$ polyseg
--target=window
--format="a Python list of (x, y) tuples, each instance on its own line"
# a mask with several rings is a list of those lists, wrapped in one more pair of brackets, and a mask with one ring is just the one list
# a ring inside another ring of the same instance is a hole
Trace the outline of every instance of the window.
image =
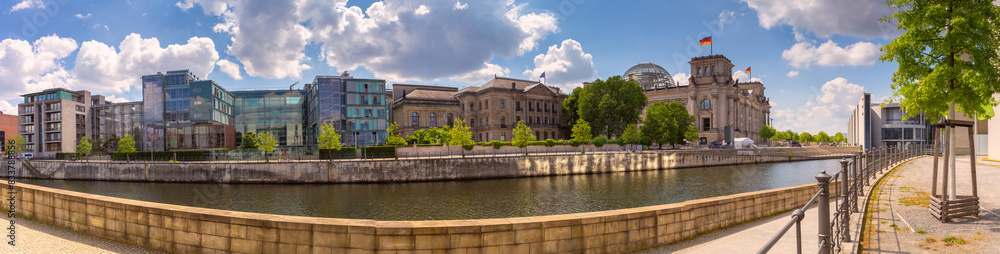
[(501, 128), (507, 128), (506, 125), (505, 117), (501, 116), (500, 118), (500, 122)]
[(505, 106), (505, 100), (501, 99), (500, 102), (500, 108), (504, 108)]
[(701, 102), (701, 109), (712, 109), (711, 101), (708, 99), (706, 99)]
[(429, 116), (429, 126), (432, 127), (437, 127), (437, 120), (436, 113), (430, 113)]
[(702, 68), (700, 67), (697, 68), (697, 73), (700, 73), (698, 74), (702, 73)]
[(411, 113), (411, 126), (416, 127), (418, 126), (419, 122), (419, 114), (415, 112)]
[(904, 131), (904, 139), (912, 140), (915, 139), (913, 135), (914, 133), (914, 129), (910, 128), (905, 128)]
[(469, 122), (470, 127), (475, 127), (475, 119), (473, 118), (471, 118)]
[(903, 132), (902, 129), (898, 128), (883, 128), (882, 131), (882, 138), (883, 140), (890, 139), (902, 139)]
[(521, 117), (520, 116), (516, 116), (515, 123), (513, 124), (517, 124), (516, 123), (521, 121)]
[(500, 141), (506, 141), (506, 132), (501, 132), (501, 136)]
[(446, 117), (447, 117), (446, 121), (448, 126), (454, 126), (454, 119), (453, 115), (454, 114), (448, 113)]
[[(541, 124), (541, 118), (536, 116), (536, 124)], [(536, 136), (537, 138), (537, 135)]]
[(703, 118), (703, 122), (702, 124), (703, 126), (702, 130), (705, 131), (709, 131), (710, 129), (710, 125), (711, 121), (710, 118)]
[(713, 64), (711, 67), (712, 74), (713, 73), (717, 72), (716, 71), (716, 68)]

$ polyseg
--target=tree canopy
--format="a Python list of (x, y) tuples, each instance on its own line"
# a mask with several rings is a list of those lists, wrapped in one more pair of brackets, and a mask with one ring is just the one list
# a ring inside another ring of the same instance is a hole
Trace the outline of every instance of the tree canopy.
[(815, 140), (815, 139), (812, 134), (811, 134), (807, 132), (801, 132), (803, 133), (799, 134), (799, 139), (797, 139), (801, 142), (814, 142)]
[(256, 134), (252, 131), (249, 131), (243, 135), (241, 140), (241, 144), (240, 148), (247, 149), (257, 149), (259, 145), (258, 139)]
[(472, 139), (472, 134), (470, 130), (470, 126), (466, 125), (465, 119), (460, 118), (456, 118), (454, 122), (454, 126), (450, 128), (447, 132), (448, 139), (448, 145), (462, 145), (460, 146), (472, 145), (475, 143)]
[(621, 140), (624, 144), (635, 144), (639, 143), (641, 135), (638, 130), (636, 124), (631, 124), (627, 126), (622, 135)]
[(387, 140), (387, 144), (389, 145), (396, 146), (400, 146), (405, 145), (407, 144), (406, 140), (401, 137), (401, 135), (398, 130), (398, 125), (395, 121), (388, 126), (387, 131), (388, 135)]
[(131, 153), (136, 152), (135, 144), (134, 140), (130, 134), (125, 134), (123, 137), (118, 140), (118, 151), (120, 152), (127, 153)]
[(276, 147), (277, 142), (275, 138), (271, 134), (270, 132), (264, 132), (257, 136), (258, 146), (259, 151), (269, 152), (273, 152)]
[(776, 131), (773, 127), (766, 125), (765, 125), (760, 128), (759, 132), (759, 136), (765, 139), (770, 139), (776, 135)]
[(889, 0), (885, 4), (899, 11), (880, 20), (884, 22), (896, 21), (898, 29), (906, 32), (882, 47), (880, 61), (897, 62), (898, 68), (892, 77), (892, 93), (887, 102), (898, 100), (909, 118), (925, 112), (928, 119), (938, 119), (945, 115), (953, 104), (967, 116), (992, 116), (993, 95), (1000, 92), (1000, 57), (997, 50), (1000, 46), (1000, 7), (995, 6), (992, 1), (941, 1)]
[(339, 150), (344, 147), (341, 143), (341, 135), (338, 133), (336, 131), (332, 124), (323, 124), (320, 129), (320, 134), (318, 138), (319, 148), (322, 149), (328, 149)]
[(522, 148), (526, 147), (529, 141), (533, 141), (537, 139), (531, 132), (531, 129), (523, 121), (519, 121), (513, 131), (514, 137), (512, 141), (512, 145)]
[(668, 144), (673, 147), (677, 144), (684, 144), (698, 139), (697, 134), (697, 127), (694, 125), (695, 121), (695, 117), (689, 114), (684, 106), (679, 103), (671, 103), (657, 102), (650, 105), (646, 113), (644, 124), (641, 128), (642, 135), (650, 138), (662, 148), (663, 144)]
[(77, 156), (83, 158), (81, 157), (85, 156), (90, 153), (91, 149), (92, 149), (92, 145), (88, 138), (84, 136), (80, 138), (80, 139), (77, 143), (76, 152)]
[(821, 131), (817, 133), (815, 137), (815, 140), (819, 142), (828, 142), (832, 141), (831, 137), (826, 133), (822, 131)]
[(572, 91), (567, 98), (563, 100), (563, 111), (566, 115), (568, 119), (567, 121), (567, 125), (574, 125), (580, 117), (578, 111), (579, 99), (583, 91), (583, 87), (575, 87)]
[(846, 142), (846, 140), (843, 133), (839, 132), (838, 132), (832, 137), (832, 141), (835, 142)]
[(592, 129), (592, 135), (605, 135), (609, 137), (619, 137), (627, 126), (639, 122), (642, 111), (647, 105), (648, 100), (641, 86), (635, 82), (626, 80), (619, 76), (614, 76), (605, 80), (596, 80), (581, 90), (579, 98), (577, 111), (580, 117), (588, 122)]
[(588, 142), (592, 139), (592, 132), (588, 122), (581, 118), (579, 118), (573, 126), (572, 129), (572, 139), (581, 143)]

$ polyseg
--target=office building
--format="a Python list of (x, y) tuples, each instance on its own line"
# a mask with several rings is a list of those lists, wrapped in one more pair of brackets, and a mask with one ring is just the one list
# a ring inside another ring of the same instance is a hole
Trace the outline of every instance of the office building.
[(91, 118), (90, 110), (95, 105), (105, 104), (104, 96), (93, 95), (88, 91), (73, 91), (62, 88), (53, 88), (39, 92), (20, 95), (25, 99), (23, 103), (18, 104), (19, 129), (17, 133), (25, 138), (25, 154), (31, 154), (35, 157), (53, 157), (56, 153), (67, 152), (75, 152), (77, 140), (85, 136), (92, 137)]
[(7, 147), (8, 143), (7, 142), (13, 138), (18, 135), (19, 117), (15, 115), (10, 115), (0, 111), (0, 143), (0, 152), (5, 151)]
[(211, 80), (201, 80), (187, 70), (170, 71), (165, 74), (159, 73), (142, 77), (143, 87), (143, 146), (150, 151), (191, 150), (226, 148), (235, 148), (235, 130), (232, 126), (233, 120), (233, 106), (234, 96), (229, 92)]
[(743, 82), (733, 79), (733, 63), (721, 54), (693, 58), (689, 61), (691, 74), (687, 85), (679, 86), (665, 69), (652, 63), (641, 63), (627, 70), (623, 77), (636, 82), (644, 88), (649, 104), (657, 102), (679, 103), (685, 106), (690, 114), (695, 116), (699, 139), (697, 143), (702, 145), (719, 141), (732, 142), (734, 138), (750, 138), (760, 145), (767, 141), (760, 137), (758, 132), (762, 126), (770, 125), (770, 108), (769, 99), (765, 95), (765, 87), (760, 81)]
[(305, 139), (305, 102), (306, 90), (281, 90), (273, 89), (271, 90), (255, 90), (235, 91), (231, 92), (235, 98), (234, 105), (234, 125), (236, 133), (236, 146), (242, 145), (242, 135), (251, 132), (258, 134), (268, 132), (275, 138), (279, 147), (288, 147), (303, 146), (307, 143)]
[[(930, 127), (931, 121), (927, 120), (922, 113), (903, 121), (903, 117), (906, 113), (897, 102), (883, 105), (882, 102), (871, 102), (871, 94), (865, 92), (853, 110), (852, 115), (848, 120), (846, 138), (848, 144), (860, 146), (864, 149), (874, 149), (886, 147), (893, 147), (903, 145), (922, 145), (932, 141), (933, 131)], [(968, 147), (967, 137), (965, 138), (964, 147)]]
[(321, 126), (331, 124), (341, 136), (342, 144), (350, 146), (366, 146), (384, 144), (386, 139), (388, 122), (391, 110), (385, 87), (385, 80), (375, 79), (356, 79), (345, 72), (339, 76), (316, 76), (311, 84), (306, 84), (306, 140), (309, 145), (316, 145)]
[(94, 105), (92, 109), (92, 121), (91, 126), (92, 130), (90, 138), (93, 146), (97, 146), (104, 142), (116, 142), (127, 134), (131, 136), (135, 142), (137, 151), (145, 151), (141, 141), (143, 137), (143, 102), (126, 102), (124, 103), (111, 103), (98, 105)]

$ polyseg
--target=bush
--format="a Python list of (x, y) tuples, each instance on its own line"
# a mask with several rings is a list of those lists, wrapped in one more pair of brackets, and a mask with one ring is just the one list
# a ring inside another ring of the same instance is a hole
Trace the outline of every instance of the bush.
[(473, 149), (475, 145), (471, 144), (467, 145), (463, 145), (462, 147), (464, 150), (469, 151), (473, 150)]
[(653, 139), (647, 136), (643, 136), (639, 138), (639, 143), (647, 147), (652, 145), (653, 143)]
[(556, 140), (552, 139), (547, 139), (544, 141), (544, 145), (547, 147), (552, 147), (556, 145), (557, 144)]
[(596, 137), (598, 138), (593, 139), (593, 144), (597, 147), (601, 147), (606, 144), (607, 144), (607, 138), (602, 136)]
[(583, 143), (577, 140), (571, 140), (570, 143), (573, 147), (578, 147)]
[(351, 159), (356, 158), (356, 148), (352, 147), (344, 147), (339, 150), (327, 149), (320, 149), (320, 159), (326, 160), (331, 159)]
[(542, 146), (547, 144), (543, 141), (529, 141), (525, 144), (528, 146)]
[(134, 152), (131, 153), (115, 152), (111, 154), (111, 160), (119, 161), (123, 161), (128, 159), (132, 160), (149, 161), (149, 160), (156, 161), (167, 161), (176, 159), (178, 161), (204, 161), (209, 160), (209, 151), (203, 150), (192, 150), (190, 151), (156, 151)]
[(503, 146), (511, 146), (512, 144), (511, 142), (493, 141), (491, 143), (494, 149), (499, 149)]
[(363, 155), (367, 158), (396, 158), (396, 146), (371, 146), (363, 148)]
[(69, 160), (75, 158), (76, 158), (76, 153), (56, 153), (55, 158), (58, 160)]

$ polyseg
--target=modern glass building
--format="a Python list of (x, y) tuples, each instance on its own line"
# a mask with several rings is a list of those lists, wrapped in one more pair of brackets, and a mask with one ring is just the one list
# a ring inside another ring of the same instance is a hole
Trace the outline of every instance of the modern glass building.
[(231, 93), (235, 96), (234, 107), (234, 125), (236, 133), (236, 145), (240, 146), (242, 142), (242, 135), (249, 132), (260, 133), (269, 132), (277, 141), (277, 145), (282, 147), (305, 146), (305, 104), (306, 90), (247, 90), (245, 91), (235, 91)]
[(323, 124), (332, 124), (341, 136), (342, 144), (362, 146), (385, 144), (387, 123), (390, 116), (391, 107), (385, 92), (385, 80), (375, 79), (355, 79), (345, 72), (342, 76), (316, 76), (312, 84), (306, 85), (306, 120), (307, 124), (306, 135), (306, 141), (311, 145), (316, 143), (320, 128)]
[(201, 80), (187, 70), (180, 70), (143, 76), (143, 137), (143, 146), (150, 151), (187, 150), (196, 149), (235, 148), (235, 130), (232, 126), (234, 109), (233, 104), (235, 97), (212, 80)]
[(92, 129), (94, 146), (98, 146), (97, 141), (116, 140), (122, 138), (125, 134), (129, 134), (136, 141), (136, 150), (141, 151), (145, 151), (145, 149), (140, 141), (142, 137), (143, 119), (143, 102), (127, 102), (125, 103), (115, 103), (96, 105), (92, 107)]

